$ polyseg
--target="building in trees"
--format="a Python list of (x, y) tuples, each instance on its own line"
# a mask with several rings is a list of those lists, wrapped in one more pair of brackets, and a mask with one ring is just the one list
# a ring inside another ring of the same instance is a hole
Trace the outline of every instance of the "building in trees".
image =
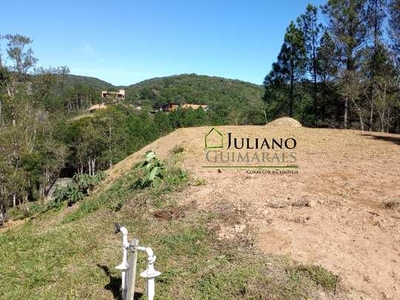
[(114, 102), (118, 102), (125, 99), (125, 90), (120, 88), (118, 92), (110, 91), (102, 91), (101, 96), (102, 99)]

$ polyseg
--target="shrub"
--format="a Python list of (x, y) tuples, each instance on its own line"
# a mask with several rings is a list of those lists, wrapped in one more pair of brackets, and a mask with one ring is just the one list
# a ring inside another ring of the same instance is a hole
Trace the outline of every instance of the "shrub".
[(144, 189), (150, 187), (154, 190), (156, 194), (160, 194), (167, 191), (170, 191), (173, 186), (179, 186), (183, 182), (187, 181), (188, 176), (186, 171), (173, 165), (166, 164), (167, 166), (162, 163), (153, 151), (147, 151), (144, 157), (144, 161), (138, 164), (135, 168), (137, 172), (137, 178), (133, 185), (133, 189)]
[(60, 208), (64, 202), (67, 202), (68, 206), (70, 206), (83, 199), (85, 195), (88, 195), (93, 188), (101, 183), (101, 182), (106, 176), (105, 172), (100, 172), (93, 176), (86, 174), (77, 174), (73, 176), (73, 181), (69, 182), (65, 187), (61, 187), (57, 186), (54, 192), (54, 200), (49, 203), (48, 206), (50, 208)]
[(155, 187), (159, 186), (163, 178), (163, 175), (165, 168), (164, 164), (159, 160), (154, 151), (147, 151), (144, 157), (144, 161), (135, 166), (139, 173), (139, 178), (135, 181), (134, 186), (135, 189), (143, 189), (150, 186)]

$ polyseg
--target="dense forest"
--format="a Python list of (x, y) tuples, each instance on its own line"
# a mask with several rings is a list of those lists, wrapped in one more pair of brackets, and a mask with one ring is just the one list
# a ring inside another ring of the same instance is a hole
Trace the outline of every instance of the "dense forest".
[(221, 116), (217, 123), (234, 124), (265, 123), (264, 109), (264, 104), (262, 100), (262, 96), (264, 92), (263, 87), (253, 84), (237, 80), (233, 80), (216, 77), (203, 76), (192, 74), (182, 75), (150, 79), (128, 87), (131, 101), (138, 105), (151, 106), (155, 104), (164, 104), (169, 102), (180, 103), (206, 104), (210, 106), (211, 114)]
[(330, 0), (319, 9), (312, 5), (308, 5), (305, 12), (294, 22), (290, 23), (285, 34), (283, 44), (271, 71), (264, 79), (267, 119), (283, 115), (293, 116), (309, 126), (320, 126), (391, 132), (400, 132), (400, 98), (399, 94), (400, 56), (400, 0)]

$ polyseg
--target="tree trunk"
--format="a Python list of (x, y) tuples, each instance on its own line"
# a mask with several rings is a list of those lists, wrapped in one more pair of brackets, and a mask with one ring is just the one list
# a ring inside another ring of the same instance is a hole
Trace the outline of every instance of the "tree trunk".
[(292, 68), (290, 78), (290, 92), (289, 115), (291, 117), (293, 117), (293, 113), (294, 97), (294, 81), (293, 66)]
[(347, 129), (348, 125), (348, 96), (345, 97), (344, 112), (344, 128)]
[(314, 119), (315, 117), (314, 125), (317, 126), (318, 124), (318, 108), (317, 91), (317, 77), (315, 67), (314, 68)]
[(95, 174), (95, 161), (97, 160), (93, 159), (92, 160), (92, 176), (96, 175)]
[(91, 160), (89, 156), (88, 163), (88, 174), (91, 175), (92, 174), (91, 171)]
[(359, 118), (361, 130), (364, 131), (365, 129), (363, 117), (362, 108), (358, 105), (357, 104), (355, 100), (356, 99), (352, 99), (352, 102), (357, 111)]
[[(313, 62), (313, 81), (314, 87), (313, 85), (314, 91), (314, 119), (315, 117), (314, 125), (317, 126), (318, 124), (318, 108), (317, 89), (317, 64), (316, 51), (316, 47), (314, 46), (313, 49), (313, 58), (312, 56)], [(315, 37), (313, 35), (313, 46), (316, 42), (315, 41)]]
[(369, 119), (369, 131), (371, 132), (373, 129), (373, 122), (374, 106), (374, 102), (372, 98), (371, 100), (370, 114)]
[(384, 113), (380, 115), (381, 127), (381, 132), (384, 132), (385, 130), (385, 124), (384, 117), (385, 119), (384, 114)]
[(364, 131), (365, 129), (363, 120), (362, 115), (362, 114), (363, 113), (359, 112), (359, 116), (361, 128), (361, 131)]

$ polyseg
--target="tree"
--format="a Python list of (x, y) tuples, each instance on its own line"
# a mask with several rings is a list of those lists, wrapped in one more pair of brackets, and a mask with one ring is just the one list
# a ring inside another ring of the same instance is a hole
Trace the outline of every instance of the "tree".
[(33, 50), (28, 46), (33, 42), (30, 38), (18, 34), (3, 36), (7, 43), (6, 51), (8, 64), (4, 64), (2, 59), (0, 63), (0, 97), (1, 101), (0, 156), (0, 179), (2, 186), (0, 193), (1, 201), (7, 205), (15, 205), (31, 199), (37, 199), (45, 195), (48, 188), (58, 176), (60, 171), (64, 164), (68, 149), (57, 138), (54, 133), (56, 124), (63, 120), (52, 116), (46, 109), (46, 103), (52, 101), (54, 85), (67, 70), (66, 68), (33, 69), (37, 60), (33, 55)]
[(294, 112), (294, 104), (296, 95), (295, 88), (296, 83), (303, 77), (305, 70), (306, 54), (303, 34), (292, 21), (286, 31), (283, 44), (276, 63), (273, 64), (273, 69), (266, 77), (264, 81), (264, 85), (266, 89), (266, 93), (264, 96), (265, 102), (269, 101), (267, 98), (270, 93), (269, 89), (273, 88), (277, 85), (287, 84), (289, 87), (289, 116), (292, 117)]
[(395, 54), (397, 59), (397, 67), (399, 67), (400, 65), (400, 25), (399, 27), (400, 21), (400, 0), (389, 0), (389, 21), (389, 35), (390, 37), (391, 47)]
[(399, 106), (399, 102), (396, 98), (396, 70), (395, 63), (392, 58), (389, 49), (382, 44), (379, 43), (376, 52), (376, 59), (377, 67), (373, 82), (374, 86), (373, 91), (373, 97), (380, 124), (380, 131), (385, 132), (389, 132), (391, 125), (394, 109)]
[(170, 122), (168, 115), (163, 112), (158, 112), (154, 115), (154, 119), (153, 119), (159, 134), (162, 135), (164, 135), (170, 133), (173, 129)]
[[(344, 108), (344, 128), (348, 128), (349, 103), (355, 103), (358, 96), (353, 92), (359, 88), (357, 80), (359, 77), (358, 72), (360, 65), (360, 51), (364, 45), (366, 36), (366, 28), (364, 20), (365, 14), (365, 6), (366, 0), (328, 0), (328, 3), (322, 7), (322, 11), (328, 18), (328, 29), (336, 45), (336, 49), (335, 53), (338, 57), (341, 78), (341, 83), (347, 86), (343, 88)], [(349, 84), (356, 84), (353, 89)], [(359, 114), (361, 120), (363, 116)]]
[(6, 84), (7, 93), (10, 98), (14, 97), (16, 89), (18, 83), (24, 82), (27, 77), (29, 73), (30, 69), (34, 67), (38, 59), (34, 57), (33, 51), (30, 47), (26, 49), (33, 41), (28, 37), (17, 34), (14, 35), (8, 34), (4, 37), (8, 41), (6, 50), (8, 57), (13, 64), (5, 67), (9, 72), (9, 79)]
[(314, 116), (314, 125), (317, 125), (318, 117), (318, 103), (317, 94), (318, 90), (317, 77), (317, 54), (321, 24), (318, 24), (318, 8), (308, 3), (305, 14), (300, 15), (300, 16), (297, 20), (298, 26), (303, 33), (304, 39), (305, 49), (307, 53), (307, 70), (309, 74), (312, 79), (313, 85), (313, 94)]
[(379, 72), (380, 66), (378, 57), (379, 53), (379, 49), (383, 46), (383, 25), (385, 18), (385, 12), (387, 4), (387, 0), (368, 0), (367, 9), (366, 21), (369, 44), (370, 44), (366, 51), (368, 54), (366, 59), (367, 61), (366, 75), (368, 79), (367, 95), (369, 99), (369, 130), (372, 131), (373, 125), (376, 90), (377, 86), (376, 77), (381, 75)]
[[(400, 66), (400, 25), (399, 27), (400, 21), (400, 0), (389, 0), (388, 10), (389, 14), (389, 18), (388, 20), (389, 26), (388, 30), (390, 39), (390, 45), (395, 61), (396, 70), (397, 86), (396, 92), (397, 96), (397, 110), (400, 114), (400, 109), (398, 108), (400, 101), (400, 70), (399, 72)], [(397, 119), (397, 129), (400, 130), (400, 121)]]
[(44, 109), (50, 112), (56, 112), (61, 110), (62, 103), (60, 97), (61, 99), (58, 89), (63, 86), (69, 72), (69, 68), (65, 66), (61, 67), (52, 67), (46, 68), (40, 67), (33, 69), (33, 75), (28, 79), (31, 83), (31, 96), (34, 100), (37, 107), (38, 103)]
[(335, 61), (335, 45), (328, 31), (325, 30), (320, 40), (319, 45), (317, 49), (317, 56), (316, 73), (318, 77), (321, 82), (322, 93), (321, 102), (320, 116), (323, 122), (326, 118), (327, 101), (328, 95), (332, 90), (333, 81), (337, 74), (337, 61)]

